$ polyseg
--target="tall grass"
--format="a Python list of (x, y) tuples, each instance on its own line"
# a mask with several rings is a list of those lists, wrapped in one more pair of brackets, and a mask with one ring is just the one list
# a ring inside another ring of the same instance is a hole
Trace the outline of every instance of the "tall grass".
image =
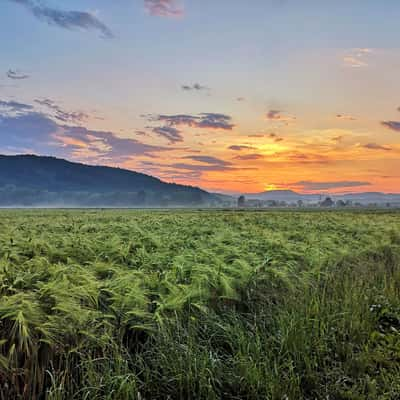
[(0, 218), (0, 399), (272, 399), (382, 399), (397, 399), (400, 388), (400, 213), (286, 213), (235, 212), (3, 211)]

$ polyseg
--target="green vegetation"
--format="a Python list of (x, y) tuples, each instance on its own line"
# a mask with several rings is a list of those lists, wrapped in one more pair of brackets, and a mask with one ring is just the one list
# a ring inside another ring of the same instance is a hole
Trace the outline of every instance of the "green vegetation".
[(0, 211), (0, 399), (118, 399), (269, 399), (273, 400), (322, 399), (326, 400), (397, 399), (400, 389), (400, 212), (325, 212), (151, 211), (37, 211)]
[(94, 166), (71, 162), (66, 160), (49, 157), (30, 155), (18, 155), (12, 156), (0, 155), (0, 207), (7, 207), (143, 207), (202, 207), (222, 204), (224, 196), (211, 194), (199, 188), (164, 182), (154, 177), (129, 170), (100, 166)]

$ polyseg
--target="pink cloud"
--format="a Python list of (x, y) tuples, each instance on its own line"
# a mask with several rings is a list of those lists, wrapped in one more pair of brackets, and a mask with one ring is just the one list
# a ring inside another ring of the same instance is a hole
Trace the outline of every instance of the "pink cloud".
[(168, 17), (180, 17), (184, 15), (184, 10), (182, 6), (175, 0), (144, 0), (144, 4), (146, 9), (149, 14), (153, 16)]

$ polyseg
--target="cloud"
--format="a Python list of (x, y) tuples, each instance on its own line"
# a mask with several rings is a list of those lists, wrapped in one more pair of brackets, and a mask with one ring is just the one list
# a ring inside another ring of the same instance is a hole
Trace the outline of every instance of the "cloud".
[(184, 178), (192, 176), (199, 178), (201, 177), (203, 172), (207, 172), (218, 171), (216, 172), (235, 170), (234, 166), (228, 165), (222, 165), (218, 163), (212, 164), (203, 163), (203, 164), (180, 163), (166, 164), (160, 163), (156, 163), (149, 161), (142, 161), (141, 164), (146, 167), (148, 171), (153, 171), (159, 176), (161, 175), (160, 172), (166, 176), (171, 172), (180, 178), (184, 177)]
[(9, 79), (18, 80), (24, 80), (29, 78), (30, 76), (26, 74), (21, 73), (20, 71), (16, 70), (9, 69), (6, 74)]
[(320, 190), (324, 190), (335, 189), (346, 188), (366, 186), (370, 186), (371, 184), (370, 182), (362, 181), (334, 181), (326, 182), (304, 181), (300, 181), (288, 185), (291, 187), (298, 187), (304, 190), (313, 190), (311, 191)]
[(118, 137), (114, 132), (93, 130), (80, 126), (69, 126), (59, 123), (51, 116), (34, 110), (33, 106), (15, 102), (8, 102), (2, 101), (1, 105), (5, 106), (3, 110), (0, 109), (0, 147), (5, 148), (13, 148), (21, 152), (27, 149), (40, 154), (48, 154), (77, 159), (89, 159), (93, 158), (96, 162), (100, 160), (111, 160), (120, 162), (136, 155), (150, 155), (154, 152), (170, 150), (165, 147), (146, 144), (135, 139)]
[(14, 101), (8, 101), (0, 100), (0, 109), (2, 109), (8, 112), (25, 112), (29, 110), (33, 110), (33, 106), (26, 104)]
[(186, 156), (181, 158), (186, 159), (188, 159), (211, 165), (218, 166), (228, 166), (232, 165), (231, 163), (221, 159), (212, 156), (208, 156), (196, 155), (194, 156)]
[(295, 116), (286, 115), (282, 114), (282, 111), (280, 110), (275, 110), (275, 109), (267, 112), (266, 117), (269, 120), (277, 121), (286, 123), (287, 124), (297, 119), (296, 118)]
[(247, 137), (254, 138), (268, 138), (273, 139), (274, 142), (280, 142), (284, 140), (284, 139), (280, 137), (275, 133), (261, 133), (259, 134), (253, 134), (247, 135)]
[(54, 111), (54, 117), (58, 120), (63, 122), (80, 123), (88, 119), (89, 115), (81, 111), (74, 111), (72, 112), (64, 110), (53, 101), (49, 99), (34, 99), (35, 103), (45, 107), (53, 111)]
[(149, 14), (153, 16), (166, 17), (182, 17), (184, 14), (184, 10), (182, 6), (180, 6), (176, 0), (144, 0), (145, 8)]
[(227, 130), (232, 130), (234, 126), (231, 122), (231, 117), (223, 114), (209, 113), (202, 113), (200, 117), (200, 121), (197, 123), (197, 127), (202, 128), (220, 129)]
[(133, 156), (138, 155), (146, 155), (149, 153), (168, 150), (167, 148), (145, 144), (135, 139), (118, 137), (112, 132), (90, 130), (84, 127), (71, 127), (63, 126), (61, 135), (55, 135), (53, 136), (68, 147), (68, 139), (78, 140), (84, 143), (83, 150), (80, 154), (85, 155), (85, 153), (94, 154), (96, 158), (111, 159), (115, 159), (118, 161), (129, 159)]
[(373, 52), (373, 50), (369, 48), (354, 48), (356, 49), (351, 49), (343, 58), (343, 62), (345, 67), (358, 68), (367, 67), (368, 65), (368, 59), (369, 55)]
[(196, 162), (195, 164), (187, 162), (179, 162), (170, 164), (158, 163), (150, 161), (141, 161), (141, 164), (147, 173), (151, 173), (169, 180), (174, 179), (184, 180), (193, 179), (198, 179), (202, 178), (204, 173), (211, 172), (238, 171), (251, 170), (255, 168), (236, 168), (232, 163), (212, 156), (202, 155), (193, 155), (182, 157), (182, 159)]
[(263, 159), (264, 157), (264, 155), (256, 153), (251, 153), (253, 154), (239, 155), (234, 158), (243, 161), (247, 161)]
[(284, 140), (284, 139), (280, 137), (275, 133), (269, 133), (267, 136), (272, 139), (276, 142), (279, 142)]
[(270, 110), (267, 114), (267, 118), (270, 119), (279, 119), (277, 120), (281, 119), (281, 114), (280, 116), (281, 111), (277, 110)]
[(386, 146), (380, 145), (376, 143), (369, 143), (362, 146), (365, 148), (373, 150), (382, 150), (389, 151), (393, 149), (391, 148)]
[(202, 171), (197, 171), (179, 170), (171, 168), (168, 166), (160, 164), (145, 162), (141, 162), (142, 166), (142, 171), (146, 173), (160, 178), (166, 180), (170, 182), (179, 181), (188, 182), (186, 181), (191, 180), (191, 181), (200, 179), (202, 176)]
[(253, 146), (243, 145), (232, 145), (227, 148), (234, 151), (239, 151), (251, 149), (255, 149), (254, 148)]
[(232, 123), (232, 119), (229, 115), (214, 113), (201, 113), (197, 115), (178, 114), (176, 115), (152, 115), (144, 116), (151, 122), (155, 122), (160, 121), (165, 123), (169, 126), (186, 126), (194, 128), (204, 129), (227, 130), (232, 130), (236, 126)]
[(336, 118), (345, 120), (349, 120), (353, 121), (357, 119), (356, 118), (350, 115), (342, 114), (338, 114), (337, 113)]
[(337, 143), (342, 142), (345, 137), (344, 135), (339, 135), (331, 138), (332, 141)]
[(244, 97), (238, 97), (237, 96), (236, 101), (241, 102), (242, 102), (246, 100)]
[(331, 161), (328, 157), (322, 154), (316, 153), (318, 154), (309, 154), (299, 151), (288, 150), (290, 151), (279, 152), (279, 157), (285, 157), (287, 162), (292, 162), (296, 164), (326, 164)]
[(202, 165), (195, 164), (181, 163), (174, 163), (176, 164), (171, 164), (170, 167), (180, 169), (191, 171), (207, 172), (214, 171), (224, 171), (233, 170), (236, 169), (230, 166), (216, 164), (206, 165), (202, 164)]
[(181, 135), (181, 131), (171, 126), (164, 126), (160, 127), (156, 127), (152, 128), (152, 131), (158, 135), (165, 138), (171, 143), (183, 142), (183, 136)]
[(381, 124), (386, 127), (390, 129), (395, 131), (400, 132), (400, 121), (382, 121)]
[(28, 9), (35, 17), (51, 25), (54, 25), (66, 29), (73, 30), (71, 29), (94, 30), (100, 32), (101, 36), (105, 38), (111, 38), (114, 36), (111, 30), (95, 16), (89, 12), (73, 11), (66, 11), (48, 7), (36, 0), (8, 0), (21, 5)]
[(198, 84), (200, 83), (195, 83), (192, 85), (183, 85), (181, 86), (182, 90), (187, 91), (197, 91), (208, 90), (209, 88), (205, 86)]

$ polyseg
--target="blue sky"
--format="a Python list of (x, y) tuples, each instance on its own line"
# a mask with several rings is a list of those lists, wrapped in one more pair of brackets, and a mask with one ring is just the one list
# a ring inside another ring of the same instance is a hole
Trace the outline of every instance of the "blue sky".
[[(357, 0), (326, 2), (307, 0), (198, 1), (150, 0), (3, 0), (0, 6), (0, 105), (0, 151), (7, 154), (29, 152), (54, 155), (88, 163), (115, 165), (153, 174), (167, 180), (227, 191), (256, 191), (272, 188), (290, 188), (305, 191), (328, 182), (336, 191), (382, 190), (399, 192), (400, 148), (400, 81), (398, 71), (400, 66), (399, 35), (400, 3), (396, 1)], [(32, 107), (10, 107), (12, 101)], [(190, 119), (159, 117), (185, 115)], [(203, 121), (205, 114), (213, 115), (211, 120)]]

